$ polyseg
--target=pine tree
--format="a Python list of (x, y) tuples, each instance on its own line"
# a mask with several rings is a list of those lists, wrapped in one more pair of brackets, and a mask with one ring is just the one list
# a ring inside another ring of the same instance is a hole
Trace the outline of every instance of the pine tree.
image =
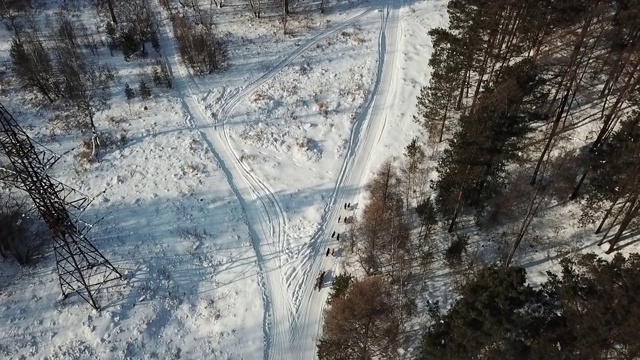
[(150, 88), (142, 78), (139, 83), (138, 90), (138, 92), (141, 98), (146, 101), (147, 100), (151, 97), (152, 93)]
[(152, 46), (152, 47), (157, 54), (160, 54), (161, 48), (161, 46), (159, 40), (158, 35), (156, 30), (152, 30), (150, 34), (150, 39)]
[[(621, 125), (619, 130), (612, 135), (610, 139), (593, 154), (590, 163), (589, 169), (593, 174), (588, 190), (586, 206), (589, 211), (602, 212), (607, 203), (622, 204), (616, 210), (612, 205), (607, 211), (599, 229), (603, 226), (605, 221), (612, 213), (616, 213), (614, 220), (610, 227), (620, 225), (612, 238), (608, 240), (610, 244), (609, 252), (613, 251), (615, 246), (621, 238), (623, 233), (633, 221), (640, 217), (640, 111), (629, 116)], [(608, 236), (608, 231), (603, 238), (603, 240)], [(615, 222), (619, 217), (620, 223)]]
[(473, 280), (461, 287), (460, 297), (447, 313), (442, 314), (435, 306), (429, 310), (432, 321), (422, 340), (419, 359), (599, 359), (605, 358), (632, 359), (640, 356), (640, 323), (636, 320), (640, 314), (640, 300), (635, 291), (640, 284), (640, 256), (634, 253), (626, 259), (618, 253), (611, 261), (605, 261), (592, 254), (585, 254), (574, 260), (567, 258), (561, 260), (562, 271), (558, 274), (547, 272), (547, 279), (538, 290), (527, 284), (526, 272), (523, 268), (491, 266), (480, 270)]
[(418, 204), (416, 208), (416, 213), (418, 214), (421, 224), (424, 228), (426, 232), (430, 232), (433, 226), (437, 224), (437, 215), (435, 206), (431, 199), (427, 198)]
[(108, 47), (110, 51), (111, 56), (113, 56), (114, 51), (119, 49), (120, 45), (120, 40), (119, 42), (117, 30), (115, 26), (112, 22), (107, 22), (105, 26), (105, 30), (109, 39), (108, 43)]
[(447, 30), (437, 28), (429, 31), (433, 43), (434, 51), (429, 61), (433, 71), (429, 85), (422, 88), (418, 100), (418, 110), (419, 116), (414, 119), (426, 130), (431, 142), (442, 142), (448, 123), (454, 115), (455, 100), (453, 95), (461, 80), (460, 65), (457, 61), (461, 49), (459, 48), (460, 40)]
[(456, 235), (449, 246), (446, 250), (444, 256), (445, 260), (450, 268), (457, 268), (462, 263), (463, 259), (463, 255), (466, 254), (469, 241), (469, 236), (466, 234), (456, 234)]
[(160, 73), (160, 69), (158, 67), (154, 67), (153, 70), (153, 81), (156, 86), (160, 85), (164, 82)]
[(120, 46), (119, 46), (122, 51), (125, 61), (130, 61), (128, 60), (140, 51), (140, 45), (138, 35), (135, 28), (132, 27), (120, 33)]
[(517, 159), (522, 148), (521, 139), (530, 132), (532, 123), (539, 120), (540, 115), (534, 110), (543, 98), (535, 91), (540, 85), (536, 67), (529, 61), (525, 60), (502, 71), (501, 77), (494, 86), (486, 91), (472, 112), (461, 119), (461, 126), (440, 159), (437, 168), (440, 178), (432, 184), (437, 193), (436, 203), (443, 215), (451, 218), (449, 232), (452, 232), (457, 218), (462, 208), (469, 206), (481, 210), (488, 199), (499, 193), (504, 186), (506, 164)]
[[(473, 281), (463, 286), (460, 292), (461, 297), (449, 311), (436, 322), (432, 324), (423, 339), (421, 355), (423, 359), (467, 359), (478, 358), (486, 348), (485, 358), (526, 358), (518, 349), (522, 346), (521, 342), (526, 341), (528, 314), (522, 311), (529, 301), (534, 302), (540, 296), (526, 283), (525, 270), (517, 268), (509, 268), (505, 269), (495, 266), (481, 269)], [(502, 351), (502, 356), (494, 357), (488, 356), (492, 349)], [(498, 343), (502, 346), (491, 346)]]
[(560, 124), (570, 109), (570, 101), (574, 92), (579, 85), (580, 74), (579, 71), (584, 63), (585, 59), (589, 53), (589, 43), (591, 30), (598, 14), (597, 7), (599, 0), (591, 3), (587, 2), (587, 7), (580, 6), (577, 8), (571, 8), (577, 13), (571, 17), (576, 18), (580, 26), (578, 35), (572, 44), (572, 51), (566, 64), (561, 67), (561, 74), (558, 81), (547, 113), (554, 114), (553, 118), (553, 122), (544, 147), (541, 152), (532, 176), (531, 185), (536, 183), (541, 166), (549, 151), (558, 133)]
[(339, 298), (344, 298), (346, 295), (350, 285), (354, 281), (354, 277), (347, 273), (338, 275), (334, 278), (333, 283), (331, 287), (331, 291), (328, 298), (327, 303), (330, 304), (335, 300)]

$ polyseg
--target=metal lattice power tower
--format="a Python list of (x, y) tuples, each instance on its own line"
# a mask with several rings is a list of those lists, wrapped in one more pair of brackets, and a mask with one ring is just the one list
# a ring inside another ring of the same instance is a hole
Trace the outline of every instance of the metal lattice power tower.
[(88, 198), (48, 176), (46, 171), (59, 158), (36, 148), (33, 142), (2, 105), (0, 103), (0, 145), (14, 169), (3, 171), (0, 180), (8, 181), (29, 194), (41, 216), (48, 226), (53, 236), (57, 270), (63, 298), (74, 291), (93, 307), (99, 309), (95, 294), (105, 283), (121, 278), (121, 274), (91, 243), (85, 236), (88, 228), (72, 217), (67, 208), (71, 207), (82, 211), (88, 202)]

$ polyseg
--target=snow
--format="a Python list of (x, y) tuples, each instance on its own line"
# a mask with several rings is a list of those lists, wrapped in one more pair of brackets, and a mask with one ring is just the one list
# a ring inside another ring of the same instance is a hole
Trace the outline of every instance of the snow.
[[(150, 3), (159, 11), (161, 49), (174, 77), (173, 89), (154, 88), (151, 102), (126, 101), (123, 93), (124, 83), (135, 84), (148, 70), (148, 61), (136, 60), (126, 63), (101, 48), (100, 60), (112, 64), (121, 77), (109, 109), (97, 114), (100, 131), (116, 140), (101, 154), (100, 163), (86, 164), (77, 158), (82, 138), (76, 130), (70, 132), (47, 120), (50, 114), (22, 97), (2, 94), (2, 103), (33, 137), (58, 153), (68, 152), (52, 171), (53, 176), (95, 198), (81, 218), (94, 225), (88, 237), (125, 276), (124, 280), (111, 283), (97, 295), (103, 311), (94, 311), (75, 295), (60, 301), (53, 254), (33, 268), (16, 269), (1, 263), (9, 283), (0, 290), (0, 327), (4, 335), (0, 355), (4, 358), (85, 359), (91, 358), (120, 359), (186, 358), (191, 359), (313, 359), (331, 278), (341, 271), (346, 227), (337, 217), (353, 216), (364, 201), (363, 186), (382, 161), (400, 157), (410, 139), (421, 134), (414, 120), (416, 97), (431, 75), (427, 63), (432, 50), (428, 29), (447, 25), (446, 0), (404, 1), (399, 0), (340, 3), (326, 14), (295, 14), (288, 23), (292, 35), (282, 35), (281, 25), (274, 19), (250, 19), (234, 5), (218, 9), (217, 28), (229, 42), (230, 65), (225, 69), (207, 76), (193, 77), (180, 61), (167, 14), (155, 0)], [(553, 266), (553, 244), (545, 250), (517, 255), (530, 268), (534, 278)], [(445, 268), (436, 270), (424, 297), (452, 300), (450, 276)], [(0, 64), (7, 63), (10, 33), (3, 28), (0, 33)], [(321, 271), (328, 271), (322, 291), (314, 289), (315, 279)], [(546, 222), (532, 226), (542, 232), (551, 230)], [(328, 247), (338, 249), (336, 257), (324, 255)], [(342, 233), (340, 243), (330, 237), (333, 232)], [(575, 247), (592, 244), (586, 239)], [(96, 21), (84, 14), (84, 22)], [(550, 211), (573, 211), (570, 207)], [(353, 211), (343, 208), (350, 201)]]

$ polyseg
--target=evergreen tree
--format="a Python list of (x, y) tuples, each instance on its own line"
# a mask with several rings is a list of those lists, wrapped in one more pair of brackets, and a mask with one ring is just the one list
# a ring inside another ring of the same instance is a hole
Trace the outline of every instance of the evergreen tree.
[(328, 298), (327, 303), (330, 304), (336, 299), (345, 297), (349, 288), (349, 287), (354, 280), (354, 277), (347, 273), (338, 275), (334, 278), (333, 283), (331, 287), (331, 291)]
[(455, 237), (445, 252), (444, 256), (445, 260), (450, 268), (457, 268), (462, 263), (463, 259), (463, 255), (466, 254), (469, 241), (469, 235), (465, 234), (456, 234)]
[(138, 90), (138, 92), (143, 100), (148, 100), (151, 96), (151, 90), (150, 88), (142, 78), (139, 83)]
[(433, 202), (429, 197), (418, 204), (416, 208), (416, 212), (420, 219), (421, 227), (427, 234), (431, 232), (432, 228), (437, 224), (437, 214), (435, 206)]
[(640, 357), (640, 298), (636, 290), (640, 284), (640, 256), (634, 253), (626, 259), (618, 253), (611, 261), (605, 261), (592, 254), (581, 255), (577, 260), (565, 259), (561, 260), (562, 270), (560, 274), (547, 273), (548, 280), (537, 290), (526, 284), (526, 272), (521, 268), (491, 266), (481, 270), (473, 280), (462, 287), (460, 297), (449, 311), (443, 314), (433, 307), (429, 311), (433, 321), (422, 339), (420, 359), (601, 359), (605, 358), (632, 359)]
[(434, 51), (428, 63), (434, 69), (428, 86), (422, 88), (418, 100), (418, 110), (419, 116), (414, 119), (426, 130), (431, 142), (442, 142), (446, 130), (449, 122), (455, 113), (454, 109), (455, 105), (454, 92), (459, 88), (461, 80), (460, 64), (454, 59), (459, 58), (460, 48), (460, 40), (454, 35), (448, 31), (440, 28), (436, 28), (429, 31), (433, 44)]
[(118, 50), (120, 46), (120, 41), (118, 37), (118, 33), (116, 28), (114, 24), (111, 22), (107, 22), (105, 26), (105, 30), (109, 39), (108, 46), (112, 57), (113, 55), (113, 51)]
[[(536, 316), (532, 318), (525, 310), (527, 305), (541, 302), (542, 295), (526, 284), (526, 272), (520, 268), (503, 268), (496, 266), (491, 266), (480, 271), (472, 282), (462, 287), (459, 299), (447, 313), (431, 325), (423, 338), (421, 355), (423, 359), (481, 359), (502, 358), (525, 359), (526, 350), (529, 339), (528, 331), (539, 332), (541, 327)], [(499, 355), (502, 352), (502, 356), (492, 357), (488, 354)]]
[(152, 75), (154, 84), (157, 85), (161, 85), (163, 82), (160, 72), (160, 70), (158, 67), (154, 67), (153, 69), (153, 73)]
[(439, 161), (437, 169), (441, 177), (432, 185), (437, 192), (436, 203), (442, 214), (451, 218), (449, 232), (452, 232), (458, 215), (462, 208), (468, 206), (481, 210), (488, 199), (499, 193), (504, 185), (505, 173), (505, 166), (510, 162), (518, 159), (519, 153), (522, 148), (521, 141), (531, 130), (531, 124), (539, 120), (540, 116), (536, 111), (536, 106), (545, 98), (534, 91), (542, 84), (538, 77), (536, 67), (529, 61), (525, 60), (509, 68), (503, 70), (501, 76), (496, 85), (487, 89), (472, 112), (461, 119), (460, 127)]
[(152, 46), (152, 47), (157, 54), (160, 54), (161, 48), (161, 47), (158, 36), (157, 31), (153, 30), (150, 34), (150, 39)]
[[(603, 212), (606, 204), (613, 204), (606, 212), (598, 230), (600, 230), (609, 216), (615, 211), (614, 223), (610, 226), (620, 225), (612, 238), (608, 240), (610, 244), (609, 252), (613, 251), (615, 246), (629, 226), (638, 219), (640, 212), (640, 112), (636, 112), (623, 122), (619, 130), (612, 135), (610, 139), (591, 154), (588, 171), (593, 173), (588, 190), (585, 209), (586, 213)], [(614, 211), (614, 204), (622, 204)], [(608, 235), (608, 231), (603, 239)], [(620, 219), (619, 223), (615, 222)]]
[(135, 28), (132, 27), (120, 33), (120, 46), (119, 46), (122, 51), (125, 60), (127, 61), (136, 54), (137, 54), (140, 49), (140, 46), (137, 34)]
[[(634, 359), (640, 357), (640, 296), (636, 293), (640, 282), (640, 255), (632, 254), (627, 258), (617, 253), (611, 261), (606, 261), (593, 254), (586, 254), (575, 259), (563, 259), (561, 263), (562, 267), (561, 276), (548, 273), (549, 279), (544, 285), (548, 300), (560, 305), (561, 309), (558, 313), (562, 316), (557, 326), (550, 329), (551, 337), (542, 331), (540, 343), (544, 343), (545, 337), (553, 339), (559, 353), (568, 355), (572, 358), (591, 359), (613, 358), (618, 359)], [(549, 307), (547, 303), (543, 301), (542, 306)]]

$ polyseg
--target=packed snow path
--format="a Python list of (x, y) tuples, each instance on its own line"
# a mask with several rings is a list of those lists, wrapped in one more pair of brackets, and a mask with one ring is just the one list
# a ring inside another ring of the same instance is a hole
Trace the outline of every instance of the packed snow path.
[[(339, 247), (347, 243), (346, 239), (341, 240), (342, 245), (330, 238), (334, 229), (346, 230), (344, 222), (338, 223), (338, 218), (344, 219), (346, 215), (355, 216), (353, 212), (344, 210), (344, 203), (361, 203), (346, 193), (345, 189), (362, 189), (369, 170), (370, 157), (384, 130), (387, 117), (385, 104), (393, 100), (396, 72), (397, 47), (400, 35), (398, 1), (392, 0), (380, 8), (381, 24), (378, 42), (378, 61), (376, 75), (372, 91), (365, 105), (358, 115), (352, 129), (347, 150), (338, 179), (335, 185), (323, 226), (313, 235), (312, 242), (316, 244), (311, 261), (300, 259), (300, 264), (293, 265), (305, 269), (297, 283), (297, 291), (302, 293), (296, 304), (294, 319), (291, 329), (292, 338), (290, 355), (296, 355), (303, 359), (311, 359), (315, 357), (316, 341), (322, 327), (322, 315), (328, 291), (316, 292), (313, 287), (315, 278), (321, 271), (335, 269), (334, 258), (324, 256), (327, 247)], [(311, 263), (304, 267), (304, 263)]]
[[(375, 144), (380, 138), (386, 123), (385, 103), (391, 100), (398, 40), (398, 9), (394, 1), (384, 3), (378, 1), (357, 15), (327, 29), (305, 41), (287, 56), (273, 65), (269, 71), (234, 93), (228, 94), (216, 119), (212, 119), (205, 110), (206, 105), (198, 101), (209, 97), (197, 85), (193, 78), (179, 61), (176, 45), (166, 13), (162, 17), (161, 37), (162, 49), (174, 78), (174, 88), (182, 100), (187, 124), (199, 133), (212, 152), (243, 210), (255, 252), (259, 271), (258, 282), (262, 292), (264, 349), (263, 359), (311, 359), (315, 357), (315, 343), (321, 328), (323, 310), (327, 294), (326, 290), (318, 291), (314, 289), (316, 275), (321, 272), (333, 269), (335, 260), (323, 254), (332, 241), (330, 237), (339, 216), (344, 217), (343, 203), (353, 201), (343, 192), (344, 187), (361, 188), (365, 176), (369, 170), (369, 157)], [(232, 115), (236, 105), (246, 98), (257, 88), (270, 79), (303, 52), (327, 37), (341, 31), (376, 9), (380, 12), (381, 21), (378, 45), (378, 65), (373, 88), (365, 105), (358, 115), (352, 129), (346, 154), (328, 206), (323, 217), (323, 223), (311, 239), (313, 251), (293, 261), (283, 262), (287, 243), (286, 229), (287, 217), (277, 197), (265, 182), (257, 177), (232, 148), (225, 122)], [(292, 274), (289, 280), (283, 274)]]

